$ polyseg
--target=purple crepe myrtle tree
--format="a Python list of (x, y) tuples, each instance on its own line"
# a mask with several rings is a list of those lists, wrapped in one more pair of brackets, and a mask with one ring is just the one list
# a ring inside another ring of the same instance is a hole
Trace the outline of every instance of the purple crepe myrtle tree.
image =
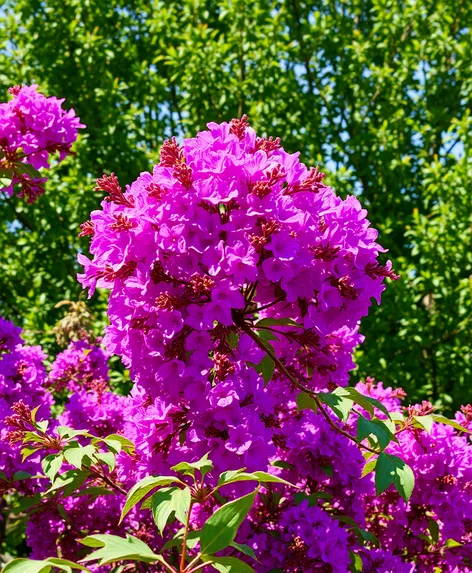
[[(357, 198), (339, 199), (317, 168), (306, 168), (295, 154), (286, 153), (278, 138), (258, 138), (245, 117), (221, 125), (213, 124), (192, 139), (165, 141), (159, 164), (124, 190), (113, 174), (98, 179), (96, 189), (106, 194), (101, 206), (81, 228), (80, 236), (89, 237), (92, 259), (78, 255), (85, 271), (78, 277), (91, 296), (97, 287), (110, 290), (104, 350), (96, 342), (76, 341), (57, 357), (48, 375), (41, 378), (41, 402), (51, 404), (54, 393), (73, 392), (59, 417), (12, 398), (14, 414), (4, 417), (2, 430), (12, 452), (26, 460), (40, 458), (37, 475), (4, 475), (4, 490), (8, 496), (17, 481), (41, 492), (28, 509), (27, 539), (34, 561), (19, 558), (6, 566), (5, 573), (79, 569), (90, 563), (93, 570), (109, 570), (111, 564), (175, 573), (192, 573), (208, 567), (226, 573), (279, 571), (417, 573), (471, 571), (472, 452), (469, 437), (472, 415), (468, 406), (453, 421), (440, 416), (428, 403), (402, 408), (404, 393), (371, 381), (348, 387), (354, 347), (363, 341), (357, 329), (373, 298), (379, 302), (386, 278), (397, 280), (390, 262), (381, 261), (383, 250)], [(107, 355), (120, 355), (135, 385), (129, 397), (116, 396), (107, 386)], [(0, 341), (6, 353), (0, 363), (2, 373), (18, 351), (30, 356), (14, 326), (4, 321)], [(6, 389), (13, 379), (4, 375)]]

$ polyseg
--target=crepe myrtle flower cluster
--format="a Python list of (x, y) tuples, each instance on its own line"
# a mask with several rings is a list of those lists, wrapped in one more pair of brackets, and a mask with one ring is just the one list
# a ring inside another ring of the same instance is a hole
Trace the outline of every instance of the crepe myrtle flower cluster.
[[(401, 453), (403, 459), (414, 469), (416, 485), (412, 496), (408, 503), (404, 502), (397, 493), (389, 490), (380, 496), (365, 496), (367, 528), (375, 534), (384, 548), (397, 555), (410, 555), (416, 566), (416, 573), (427, 573), (438, 570), (453, 573), (472, 571), (472, 522), (470, 518), (472, 509), (472, 447), (470, 437), (462, 431), (448, 425), (434, 424), (429, 433), (413, 428), (398, 435), (398, 443), (393, 443), (388, 447), (391, 453)], [(381, 398), (383, 402), (397, 402), (391, 410), (401, 410), (399, 399), (392, 390), (388, 398), (384, 388), (371, 387), (371, 393)], [(421, 404), (407, 407), (405, 412), (409, 415), (426, 416), (433, 411), (432, 405), (425, 401)], [(456, 417), (467, 429), (468, 413), (472, 412), (472, 406), (462, 407)]]
[[(367, 312), (373, 298), (379, 301), (386, 277), (397, 278), (389, 262), (382, 266), (377, 257), (384, 251), (355, 196), (342, 201), (324, 182), (324, 174), (301, 163), (297, 154), (288, 154), (280, 145), (280, 139), (259, 138), (244, 118), (219, 125), (212, 123), (195, 138), (184, 140), (181, 147), (174, 138), (163, 143), (160, 162), (151, 173), (144, 173), (124, 191), (113, 173), (98, 180), (96, 189), (106, 194), (101, 210), (92, 212), (91, 219), (82, 225), (81, 236), (90, 236), (93, 259), (78, 255), (85, 272), (78, 277), (91, 296), (97, 286), (111, 290), (108, 310), (110, 322), (104, 341), (108, 351), (120, 355), (135, 381), (156, 397), (180, 395), (191, 380), (221, 382), (233, 374), (237, 364), (248, 362), (248, 354), (257, 353), (256, 344), (246, 332), (255, 328), (256, 318), (292, 319), (299, 327), (262, 327), (277, 340), (273, 344), (280, 359), (292, 365), (312, 388), (324, 388), (347, 383), (347, 373), (352, 367), (352, 348), (362, 340), (356, 324)], [(238, 334), (239, 340), (231, 345), (231, 335)]]
[(47, 179), (40, 176), (37, 170), (41, 168), (48, 168), (50, 157), (58, 153), (60, 162), (71, 152), (71, 146), (77, 138), (78, 129), (85, 127), (72, 109), (67, 111), (62, 108), (64, 100), (53, 97), (48, 98), (37, 91), (37, 85), (30, 86), (14, 86), (8, 90), (12, 97), (8, 102), (0, 104), (0, 172), (3, 179), (8, 179), (9, 183), (0, 190), (13, 196), (15, 187), (19, 189), (18, 196), (25, 198), (28, 203), (32, 203), (44, 193), (44, 184)]
[(89, 391), (81, 389), (71, 395), (63, 413), (59, 417), (59, 424), (80, 430), (90, 430), (95, 436), (104, 437), (122, 431), (124, 423), (124, 415), (127, 399), (110, 391), (103, 387), (97, 385), (93, 390)]
[(47, 373), (44, 363), (46, 356), (40, 346), (26, 346), (21, 336), (22, 329), (16, 326), (11, 322), (0, 317), (0, 473), (0, 489), (2, 493), (12, 488), (24, 490), (29, 490), (34, 484), (23, 482), (19, 483), (15, 478), (17, 472), (37, 473), (40, 460), (39, 455), (33, 456), (23, 462), (19, 445), (15, 438), (16, 432), (22, 429), (24, 421), (35, 407), (39, 406), (38, 415), (45, 420), (50, 418), (50, 409), (53, 402), (53, 398), (45, 387)]
[(21, 337), (22, 328), (18, 327), (12, 322), (0, 317), (0, 355), (6, 352), (13, 352), (18, 345), (22, 345), (24, 341)]
[[(111, 392), (107, 386), (108, 374), (107, 356), (99, 346), (85, 341), (72, 341), (67, 349), (57, 355), (48, 374), (44, 363), (46, 356), (39, 346), (25, 346), (21, 337), (21, 330), (11, 322), (0, 317), (0, 339), (3, 349), (0, 362), (0, 492), (14, 492), (29, 495), (47, 490), (51, 484), (47, 480), (24, 476), (35, 476), (42, 473), (41, 460), (44, 456), (39, 452), (22, 461), (21, 444), (24, 433), (33, 430), (31, 423), (32, 411), (38, 406), (37, 419), (48, 420), (51, 431), (51, 453), (60, 441), (55, 439), (57, 426), (66, 426), (79, 430), (87, 430), (95, 436), (103, 437), (116, 433), (123, 433), (125, 412), (128, 399)], [(59, 553), (63, 556), (75, 559), (81, 547), (77, 540), (82, 530), (122, 534), (130, 528), (134, 531), (143, 527), (142, 516), (137, 519), (135, 511), (121, 527), (116, 526), (125, 496), (95, 496), (86, 492), (82, 486), (79, 497), (55, 497), (45, 500), (29, 517), (26, 532), (28, 546), (31, 551), (31, 558), (42, 559)], [(63, 409), (55, 418), (50, 414), (55, 394), (63, 394), (69, 392)], [(96, 486), (103, 485), (98, 480)]]
[(98, 344), (88, 342), (87, 340), (78, 340), (76, 341), (71, 341), (66, 349), (57, 355), (52, 365), (48, 378), (49, 385), (55, 392), (60, 392), (66, 389), (70, 392), (75, 392), (82, 388), (86, 390), (103, 389), (107, 387), (109, 377), (108, 356)]

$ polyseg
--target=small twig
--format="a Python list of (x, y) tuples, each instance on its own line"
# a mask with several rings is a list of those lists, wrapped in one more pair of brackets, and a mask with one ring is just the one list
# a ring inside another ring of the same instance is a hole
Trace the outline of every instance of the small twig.
[(196, 557), (189, 563), (184, 571), (186, 572), (184, 573), (189, 573), (194, 570), (190, 569), (197, 563), (201, 556), (201, 553), (198, 553)]
[(187, 517), (182, 544), (182, 553), (180, 563), (180, 573), (183, 573), (185, 569), (185, 563), (186, 549), (187, 539), (190, 523), (190, 515), (193, 503), (191, 501), (188, 511)]
[(278, 303), (279, 302), (283, 301), (286, 297), (286, 295), (285, 294), (270, 303), (267, 303), (267, 304), (249, 311), (248, 311), (243, 314), (251, 314), (256, 313), (271, 307)]
[(177, 570), (172, 567), (164, 558), (162, 561), (158, 561), (157, 563), (160, 563), (165, 567), (172, 573), (177, 573)]
[(460, 138), (457, 138), (452, 144), (445, 152), (446, 155), (449, 155), (452, 151), (455, 146), (460, 142)]
[(209, 563), (205, 562), (188, 571), (187, 573), (193, 573), (209, 565)]
[(355, 443), (360, 447), (374, 454), (379, 454), (379, 452), (358, 442), (356, 438), (338, 426), (331, 418), (326, 410), (317, 393), (302, 384), (295, 379), (271, 349), (254, 333), (249, 325), (242, 321), (238, 326), (244, 332), (253, 339), (259, 347), (266, 352), (266, 353), (273, 361), (280, 373), (284, 374), (290, 381), (293, 385), (312, 396), (318, 408), (323, 416), (331, 427), (342, 435)]
[(100, 478), (111, 487), (120, 493), (126, 496), (128, 492), (112, 480), (106, 475), (104, 471), (101, 472), (96, 469), (91, 467), (90, 471), (98, 477)]

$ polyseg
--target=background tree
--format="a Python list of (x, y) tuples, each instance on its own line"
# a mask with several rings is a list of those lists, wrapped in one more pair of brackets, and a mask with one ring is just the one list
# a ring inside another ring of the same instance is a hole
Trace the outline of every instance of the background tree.
[[(388, 288), (382, 306), (374, 310), (361, 328), (368, 339), (357, 355), (360, 376), (373, 375), (388, 384), (405, 386), (413, 401), (427, 397), (446, 406), (468, 402), (467, 387), (472, 378), (470, 367), (472, 302), (471, 207), (470, 189), (472, 125), (469, 113), (472, 78), (472, 5), (464, 0), (417, 1), (385, 0), (327, 0), (316, 3), (299, 0), (122, 0), (112, 3), (101, 0), (8, 0), (2, 3), (0, 33), (3, 92), (14, 83), (39, 83), (44, 92), (64, 96), (89, 128), (76, 147), (77, 155), (57, 168), (48, 183), (47, 192), (34, 206), (24, 207), (19, 200), (2, 198), (0, 205), (0, 311), (25, 325), (36, 339), (52, 344), (51, 328), (63, 312), (53, 307), (60, 300), (78, 298), (80, 290), (75, 278), (77, 249), (85, 249), (87, 239), (74, 239), (78, 228), (101, 198), (92, 192), (94, 177), (113, 170), (125, 185), (156, 160), (159, 143), (171, 134), (186, 135), (203, 128), (206, 122), (228, 120), (245, 112), (259, 132), (282, 134), (286, 150), (301, 149), (304, 161), (321, 166), (338, 192), (360, 194), (402, 279)], [(103, 299), (92, 302), (98, 320), (103, 321)]]

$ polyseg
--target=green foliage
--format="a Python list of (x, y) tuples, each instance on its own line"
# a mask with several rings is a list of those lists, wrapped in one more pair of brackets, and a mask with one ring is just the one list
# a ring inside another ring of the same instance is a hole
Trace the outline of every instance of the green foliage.
[(232, 471), (226, 471), (221, 474), (218, 483), (218, 488), (232, 483), (244, 481), (256, 481), (262, 484), (273, 483), (278, 483), (296, 487), (280, 477), (261, 471), (251, 473), (247, 473), (242, 470), (236, 470)]
[(189, 488), (170, 487), (161, 489), (152, 496), (151, 501), (152, 512), (154, 520), (161, 535), (171, 515), (175, 514), (176, 519), (185, 525), (190, 507), (191, 496)]
[[(472, 4), (459, 0), (440, 0), (436, 3), (381, 0), (324, 0), (315, 4), (304, 0), (151, 0), (87, 1), (75, 0), (4, 0), (1, 11), (0, 42), (0, 88), (23, 82), (38, 82), (45, 92), (67, 98), (89, 128), (74, 147), (78, 154), (52, 170), (46, 193), (35, 205), (25, 206), (19, 199), (0, 199), (0, 313), (26, 325), (31, 339), (54, 347), (51, 329), (63, 313), (55, 303), (78, 298), (76, 251), (87, 249), (87, 238), (76, 239), (77, 229), (100, 200), (93, 192), (93, 178), (113, 170), (125, 185), (156, 160), (159, 143), (171, 134), (189, 135), (204, 127), (207, 121), (223, 121), (246, 112), (259, 133), (280, 136), (287, 150), (300, 151), (307, 162), (320, 165), (328, 174), (327, 181), (341, 193), (358, 193), (403, 279), (388, 286), (381, 308), (374, 307), (361, 328), (367, 340), (357, 354), (360, 377), (372, 375), (390, 385), (402, 385), (414, 401), (427, 397), (450, 410), (467, 401), (467, 389), (472, 375), (469, 357), (472, 350), (472, 254), (469, 247), (472, 237), (471, 157), (472, 125), (470, 114)], [(97, 333), (104, 323), (104, 294), (97, 295), (91, 302)], [(268, 380), (270, 363), (260, 366)]]
[(75, 569), (85, 571), (90, 571), (85, 567), (64, 559), (56, 558), (49, 558), (45, 560), (16, 559), (9, 562), (3, 569), (3, 573), (50, 573), (51, 570), (56, 569), (70, 573)]
[(399, 493), (406, 501), (410, 498), (413, 491), (415, 482), (414, 475), (410, 467), (402, 460), (396, 456), (383, 452), (378, 455), (375, 471), (375, 478), (376, 492), (378, 495), (384, 492), (390, 485), (394, 484)]
[(210, 563), (212, 567), (221, 573), (249, 573), (254, 572), (254, 569), (246, 563), (235, 557), (211, 557), (204, 555), (201, 559)]
[(234, 541), (237, 531), (249, 512), (255, 500), (256, 490), (254, 492), (227, 503), (221, 507), (207, 520), (202, 529), (200, 537), (200, 548), (202, 553), (207, 554), (212, 554), (226, 548)]
[(120, 524), (123, 519), (135, 505), (141, 501), (147, 494), (158, 487), (165, 486), (175, 482), (179, 482), (178, 477), (166, 476), (158, 476), (160, 477), (147, 476), (135, 484), (128, 493), (125, 504), (120, 517)]
[(79, 542), (86, 546), (99, 549), (83, 559), (84, 562), (91, 561), (98, 561), (98, 565), (104, 565), (122, 560), (128, 560), (151, 563), (158, 561), (163, 561), (163, 558), (156, 554), (141, 540), (129, 535), (125, 539), (114, 535), (106, 534), (99, 534), (86, 537)]
[(183, 473), (185, 475), (189, 475), (195, 478), (195, 472), (198, 471), (203, 479), (207, 473), (209, 473), (213, 467), (213, 463), (208, 458), (208, 453), (197, 462), (192, 463), (186, 462), (182, 462), (172, 467), (171, 469), (179, 473)]
[[(250, 565), (235, 556), (215, 556), (217, 552), (230, 547), (245, 556), (255, 560), (254, 550), (248, 546), (234, 541), (240, 526), (247, 516), (254, 503), (259, 487), (250, 493), (229, 502), (219, 501), (220, 505), (203, 525), (202, 530), (191, 530), (189, 516), (194, 503), (203, 501), (216, 493), (219, 488), (233, 482), (235, 476), (261, 483), (281, 483), (291, 486), (288, 482), (264, 472), (244, 473), (244, 469), (219, 475), (218, 486), (212, 488), (204, 483), (205, 476), (213, 469), (213, 465), (206, 454), (197, 462), (190, 464), (186, 462), (178, 463), (173, 469), (193, 484), (171, 476), (148, 476), (134, 485), (128, 493), (121, 519), (148, 494), (157, 489), (140, 508), (150, 507), (157, 529), (162, 535), (168, 524), (172, 523), (174, 515), (184, 527), (167, 540), (158, 554), (140, 539), (130, 535), (124, 537), (108, 534), (88, 535), (78, 541), (85, 547), (92, 550), (81, 559), (81, 563), (97, 562), (98, 566), (129, 561), (153, 564), (157, 563), (172, 573), (182, 572), (193, 573), (209, 565), (221, 573), (250, 573), (254, 571)], [(62, 559), (52, 558), (42, 561), (23, 559), (12, 560), (3, 570), (7, 573), (49, 573), (54, 568), (73, 573), (73, 569), (89, 570), (82, 566)], [(69, 428), (61, 427), (61, 436), (73, 436), (75, 432)], [(109, 476), (107, 484), (124, 493)], [(70, 441), (65, 443), (60, 458), (71, 445)], [(97, 453), (90, 452), (90, 462), (97, 457)], [(179, 569), (174, 568), (177, 549)], [(66, 472), (55, 479), (64, 478), (71, 472)], [(125, 451), (131, 452), (132, 448), (126, 443)], [(112, 441), (111, 439), (97, 440), (101, 442)], [(196, 470), (200, 475), (198, 480), (195, 475)], [(177, 485), (165, 487), (173, 482)], [(91, 488), (80, 493), (90, 492)], [(61, 469), (58, 464), (57, 473)]]

